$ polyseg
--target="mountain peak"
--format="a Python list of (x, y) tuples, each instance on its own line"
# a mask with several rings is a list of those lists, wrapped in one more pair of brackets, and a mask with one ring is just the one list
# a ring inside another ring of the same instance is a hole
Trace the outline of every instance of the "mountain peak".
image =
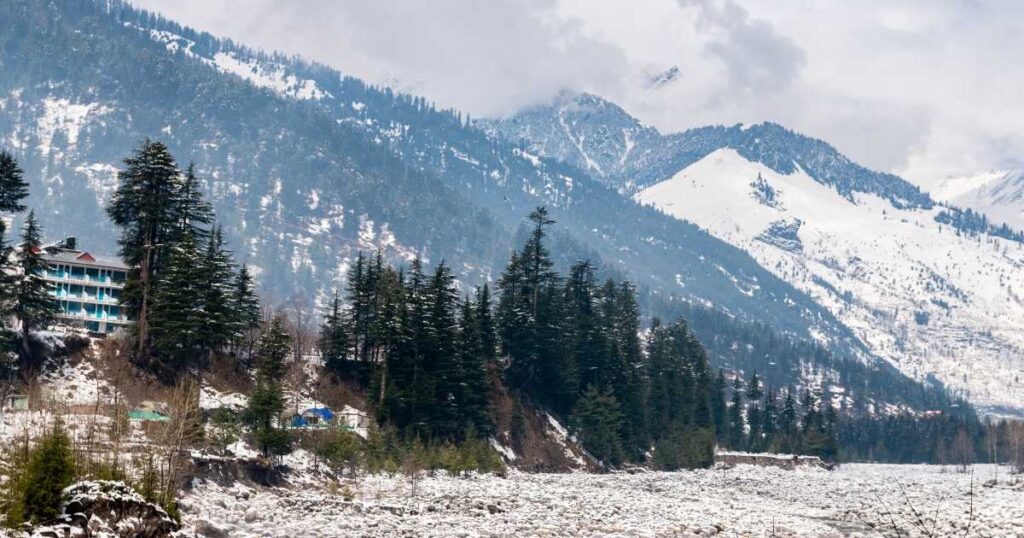
[(633, 150), (640, 144), (646, 144), (647, 139), (660, 137), (656, 130), (643, 124), (613, 102), (591, 93), (562, 91), (549, 104), (534, 106), (507, 118), (479, 121), (478, 125), (493, 135), (527, 142), (534, 150), (568, 163), (589, 172), (598, 178), (619, 177), (623, 172), (623, 167), (629, 164)]
[(780, 173), (791, 174), (799, 168), (821, 183), (832, 187), (851, 200), (855, 191), (876, 194), (898, 207), (932, 207), (934, 201), (915, 186), (894, 175), (872, 171), (853, 162), (828, 143), (796, 132), (776, 122), (693, 128), (684, 132), (664, 135), (642, 123), (616, 104), (594, 94), (562, 92), (552, 105), (534, 107), (507, 118), (486, 122), (486, 128), (490, 133), (525, 142), (532, 150), (575, 165), (592, 173), (610, 186), (622, 192), (635, 192), (644, 187), (671, 177), (680, 170), (718, 149), (731, 147), (749, 160), (761, 163)]

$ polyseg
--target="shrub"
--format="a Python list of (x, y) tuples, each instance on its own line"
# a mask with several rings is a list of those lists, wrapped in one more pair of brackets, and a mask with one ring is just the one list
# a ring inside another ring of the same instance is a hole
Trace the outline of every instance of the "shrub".
[(256, 431), (254, 435), (256, 441), (258, 445), (263, 447), (266, 454), (273, 456), (280, 456), (290, 453), (292, 446), (292, 440), (291, 435), (287, 430), (281, 429), (262, 429)]
[(208, 438), (213, 446), (218, 449), (221, 453), (225, 452), (228, 446), (238, 441), (242, 433), (242, 423), (241, 418), (237, 412), (228, 408), (217, 408), (211, 414), (209, 425), (209, 433)]
[(76, 476), (74, 456), (70, 439), (64, 431), (62, 424), (58, 422), (29, 452), (24, 473), (12, 480), (11, 500), (7, 509), (6, 524), (13, 527), (25, 522), (37, 523), (53, 519), (59, 515), (61, 507), (61, 494), (64, 488), (72, 484)]
[(324, 437), (321, 441), (318, 454), (326, 460), (332, 469), (341, 470), (347, 467), (353, 467), (359, 462), (362, 442), (360, 438), (352, 432), (337, 430), (331, 430), (324, 433)]

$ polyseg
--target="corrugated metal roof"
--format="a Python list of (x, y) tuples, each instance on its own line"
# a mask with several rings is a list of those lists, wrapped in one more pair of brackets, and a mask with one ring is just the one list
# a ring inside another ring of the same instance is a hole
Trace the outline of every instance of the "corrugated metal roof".
[(53, 263), (64, 263), (105, 268), (119, 269), (127, 271), (130, 267), (117, 257), (100, 256), (84, 251), (48, 248), (44, 250), (42, 257), (48, 262)]

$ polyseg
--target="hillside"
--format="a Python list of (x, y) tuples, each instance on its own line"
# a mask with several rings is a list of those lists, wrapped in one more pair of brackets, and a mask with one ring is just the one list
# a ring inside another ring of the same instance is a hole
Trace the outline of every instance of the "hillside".
[(488, 278), (513, 245), (525, 214), (536, 205), (548, 205), (572, 251), (562, 262), (590, 256), (609, 270), (625, 273), (666, 295), (672, 293), (719, 308), (746, 319), (775, 319), (778, 329), (806, 336), (812, 326), (841, 340), (846, 331), (798, 290), (773, 277), (747, 255), (687, 223), (678, 222), (624, 200), (577, 169), (541, 159), (466, 125), (458, 113), (436, 110), (423, 99), (372, 87), (322, 66), (255, 52), (115, 3), (20, 2), (0, 29), (2, 64), (6, 74), (0, 88), (0, 128), (31, 180), (49, 236), (77, 234), (98, 249), (113, 250), (113, 233), (102, 213), (122, 157), (144, 137), (159, 138), (182, 160), (194, 160), (238, 254), (261, 270), (261, 285), (278, 296), (323, 292), (336, 286), (355, 250), (384, 248), (390, 259), (408, 258), (415, 250), (431, 263), (446, 259), (471, 283)]
[[(878, 367), (851, 330), (804, 292), (760, 265), (752, 256), (689, 222), (676, 219), (622, 197), (603, 175), (544, 157), (476, 128), (457, 112), (437, 110), (424, 99), (374, 87), (324, 66), (257, 51), (192, 30), (118, 2), (39, 2), (17, 1), (0, 25), (0, 139), (13, 151), (32, 182), (32, 198), (49, 239), (75, 234), (88, 249), (113, 252), (115, 234), (102, 209), (115, 185), (120, 160), (146, 136), (164, 141), (183, 163), (193, 160), (237, 257), (255, 269), (263, 295), (272, 301), (316, 305), (342, 284), (356, 252), (382, 249), (390, 261), (402, 262), (418, 253), (429, 264), (447, 261), (465, 287), (496, 278), (510, 250), (524, 238), (524, 216), (536, 205), (547, 205), (558, 224), (554, 236), (561, 268), (587, 257), (606, 275), (629, 277), (641, 287), (641, 302), (655, 315), (673, 316), (682, 311), (695, 320), (694, 327), (703, 341), (717, 340), (711, 359), (718, 365), (766, 372), (777, 384), (820, 382), (819, 368), (839, 380), (851, 367), (872, 380), (869, 391), (892, 403), (908, 400), (898, 373)], [(814, 339), (828, 348), (809, 353), (792, 340)], [(915, 396), (909, 399), (917, 409), (928, 406)]]

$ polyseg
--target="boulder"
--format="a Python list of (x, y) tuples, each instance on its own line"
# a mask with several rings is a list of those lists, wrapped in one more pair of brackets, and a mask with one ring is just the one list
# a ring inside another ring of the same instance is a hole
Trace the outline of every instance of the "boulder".
[(34, 529), (33, 536), (54, 536), (164, 538), (179, 530), (179, 525), (160, 507), (147, 501), (132, 488), (120, 481), (87, 481), (74, 484), (62, 491), (62, 514), (56, 523)]

